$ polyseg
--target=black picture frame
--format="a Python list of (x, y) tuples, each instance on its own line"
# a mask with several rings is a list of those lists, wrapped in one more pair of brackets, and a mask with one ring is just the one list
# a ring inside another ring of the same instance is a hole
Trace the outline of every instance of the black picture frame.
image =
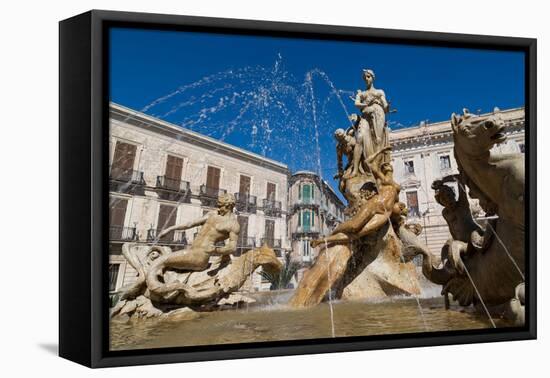
[[(151, 14), (93, 10), (60, 22), (59, 89), (60, 164), (59, 287), (59, 356), (90, 367), (101, 367), (242, 358), (396, 348), (536, 339), (536, 301), (536, 39), (365, 28)], [(136, 27), (144, 29), (198, 31), (234, 34), (265, 35), (304, 38), (373, 42), (521, 51), (525, 53), (525, 69), (526, 175), (526, 209), (528, 221), (526, 244), (526, 323), (524, 327), (510, 328), (308, 340), (285, 341), (109, 352), (108, 347), (107, 243), (108, 155), (108, 29), (113, 26)]]

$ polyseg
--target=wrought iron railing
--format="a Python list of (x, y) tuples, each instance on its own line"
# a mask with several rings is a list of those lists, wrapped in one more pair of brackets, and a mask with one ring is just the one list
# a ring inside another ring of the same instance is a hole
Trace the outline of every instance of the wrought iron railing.
[(111, 166), (110, 171), (109, 178), (112, 180), (121, 182), (132, 183), (141, 185), (145, 185), (144, 174), (142, 171), (138, 171), (134, 170), (115, 166)]
[(257, 207), (257, 197), (253, 195), (251, 195), (247, 193), (235, 193), (236, 207), (238, 211), (251, 212), (255, 212), (255, 211)]
[(154, 229), (152, 228), (147, 231), (147, 241), (150, 243), (162, 244), (167, 245), (187, 245), (188, 243), (185, 231), (173, 231), (159, 238), (158, 236), (162, 230)]
[(237, 246), (240, 248), (254, 248), (256, 243), (256, 242), (255, 238), (251, 237), (245, 237), (247, 238), (241, 237), (238, 240)]
[(266, 215), (275, 216), (277, 216), (281, 214), (282, 209), (282, 205), (280, 201), (265, 199), (263, 199), (263, 210)]
[(278, 249), (282, 248), (281, 239), (267, 238), (261, 238), (261, 243), (259, 244), (264, 245), (265, 243), (268, 247)]
[(173, 179), (166, 176), (157, 176), (156, 187), (158, 188), (170, 190), (178, 192), (186, 193), (190, 192), (190, 182), (177, 179)]
[(138, 235), (135, 227), (112, 226), (109, 226), (109, 240), (114, 241), (138, 241)]
[(224, 194), (228, 192), (224, 189), (217, 188), (213, 187), (209, 187), (204, 184), (200, 186), (200, 195), (206, 197), (216, 199), (222, 194)]

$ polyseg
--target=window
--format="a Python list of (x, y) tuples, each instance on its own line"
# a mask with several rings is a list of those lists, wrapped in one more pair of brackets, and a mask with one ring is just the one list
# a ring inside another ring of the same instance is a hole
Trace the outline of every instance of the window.
[(405, 173), (408, 174), (414, 174), (414, 162), (413, 160), (409, 160), (404, 162), (405, 166)]
[(301, 198), (303, 203), (311, 203), (314, 197), (314, 192), (313, 185), (311, 184), (302, 184), (300, 191), (300, 195), (299, 198)]
[(451, 169), (451, 165), (450, 156), (448, 155), (444, 155), (439, 157), (440, 163), (440, 168), (442, 171)]
[(248, 242), (248, 217), (239, 215), (238, 217), (237, 217), (240, 228), (240, 230), (238, 238), (238, 247), (240, 247), (238, 250), (237, 255), (239, 255), (249, 247), (251, 247)]
[(265, 229), (264, 234), (265, 239), (269, 240), (270, 242), (274, 240), (274, 234), (275, 224), (274, 220), (265, 220)]
[(276, 184), (269, 182), (267, 184), (266, 192), (266, 196), (267, 200), (271, 201), (275, 201), (276, 199)]
[(119, 272), (120, 264), (109, 264), (109, 291), (115, 291), (116, 289), (117, 281)]
[(118, 180), (129, 181), (132, 179), (133, 168), (136, 155), (136, 146), (128, 143), (117, 141), (115, 148), (113, 159), (111, 166), (111, 178)]
[(303, 240), (301, 241), (302, 245), (302, 256), (307, 258), (311, 257), (311, 247), (309, 241), (310, 240)]
[(239, 193), (242, 194), (249, 194), (250, 192), (251, 182), (251, 178), (248, 176), (242, 175), (240, 176), (239, 187)]
[[(177, 207), (168, 205), (160, 204), (157, 225), (157, 235), (163, 230), (174, 225), (175, 225), (177, 213)], [(170, 233), (163, 237), (163, 241), (174, 241), (174, 231), (170, 232)]]
[(207, 171), (207, 175), (206, 186), (208, 189), (217, 191), (219, 188), (220, 181), (221, 171), (219, 168), (208, 166)]
[(165, 172), (165, 184), (167, 188), (178, 190), (180, 186), (180, 182), (182, 177), (183, 163), (183, 159), (172, 155), (168, 155), (167, 158)]
[(521, 153), (525, 153), (525, 144), (523, 143), (519, 143), (518, 146)]
[(417, 191), (406, 192), (406, 194), (408, 211), (409, 211), (409, 216), (418, 217), (420, 216), (418, 201)]
[(128, 200), (119, 198), (110, 198), (109, 217), (109, 225), (110, 229), (109, 238), (112, 240), (121, 240), (122, 238)]
[(301, 213), (301, 223), (299, 220), (299, 225), (301, 225), (303, 229), (304, 232), (308, 232), (315, 224), (314, 217), (314, 212), (311, 210), (302, 210)]

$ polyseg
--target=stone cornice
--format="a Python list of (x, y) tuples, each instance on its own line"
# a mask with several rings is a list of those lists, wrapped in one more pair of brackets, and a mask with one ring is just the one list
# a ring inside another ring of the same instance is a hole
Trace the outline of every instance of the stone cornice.
[(288, 176), (289, 172), (288, 166), (279, 162), (245, 150), (240, 148), (204, 135), (191, 131), (170, 123), (112, 102), (110, 104), (110, 119), (124, 123), (175, 139), (175, 142), (180, 141), (192, 144), (211, 151), (217, 151), (222, 154), (270, 169)]
[[(404, 129), (394, 130), (390, 130), (390, 144), (394, 147), (394, 151), (406, 148), (416, 147), (420, 147), (424, 145), (431, 145), (441, 143), (452, 143), (452, 129), (449, 121), (421, 125)], [(514, 109), (502, 110), (501, 114), (506, 124), (506, 134), (511, 134), (519, 131), (523, 131), (525, 127), (524, 116), (525, 118), (524, 108), (516, 108)], [(479, 116), (486, 116), (493, 113), (487, 113)]]

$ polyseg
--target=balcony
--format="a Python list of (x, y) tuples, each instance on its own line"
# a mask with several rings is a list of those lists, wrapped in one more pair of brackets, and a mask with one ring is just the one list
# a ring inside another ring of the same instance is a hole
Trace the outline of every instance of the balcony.
[(189, 203), (191, 198), (191, 194), (190, 183), (187, 181), (178, 180), (174, 179), (164, 176), (157, 176), (156, 184), (156, 188), (159, 189), (158, 193), (160, 198), (162, 199), (180, 202)]
[(144, 179), (143, 172), (114, 166), (111, 166), (109, 175), (110, 185), (110, 191), (133, 194), (144, 195), (144, 187), (146, 183)]
[(306, 237), (313, 238), (318, 238), (320, 234), (320, 229), (316, 226), (298, 226), (294, 232), (292, 232), (292, 239), (295, 240), (301, 239)]
[(158, 239), (157, 235), (163, 230), (152, 229), (152, 228), (147, 231), (147, 242), (162, 245), (186, 246), (188, 243), (186, 236), (185, 231), (175, 231), (168, 234)]
[(269, 247), (273, 249), (281, 249), (282, 247), (281, 239), (267, 238), (261, 238), (260, 246), (261, 244), (262, 246), (265, 244)]
[(203, 184), (200, 187), (199, 195), (201, 202), (204, 206), (215, 207), (217, 203), (218, 197), (222, 194), (224, 194), (228, 192), (224, 189), (209, 187)]
[(271, 200), (265, 199), (263, 199), (263, 210), (265, 215), (270, 216), (274, 216), (278, 217), (281, 216), (282, 212), (282, 205), (280, 201)]
[(137, 241), (139, 239), (136, 228), (134, 227), (110, 226), (109, 229), (109, 240), (112, 241), (122, 242)]
[(255, 213), (257, 208), (257, 197), (246, 193), (235, 193), (236, 205), (236, 209), (241, 212)]
[(256, 244), (256, 242), (255, 238), (251, 237), (245, 237), (247, 238), (241, 237), (240, 237), (237, 244), (238, 248), (255, 248)]
[(294, 209), (301, 208), (318, 208), (320, 205), (320, 201), (316, 199), (310, 198), (299, 198), (293, 205)]

